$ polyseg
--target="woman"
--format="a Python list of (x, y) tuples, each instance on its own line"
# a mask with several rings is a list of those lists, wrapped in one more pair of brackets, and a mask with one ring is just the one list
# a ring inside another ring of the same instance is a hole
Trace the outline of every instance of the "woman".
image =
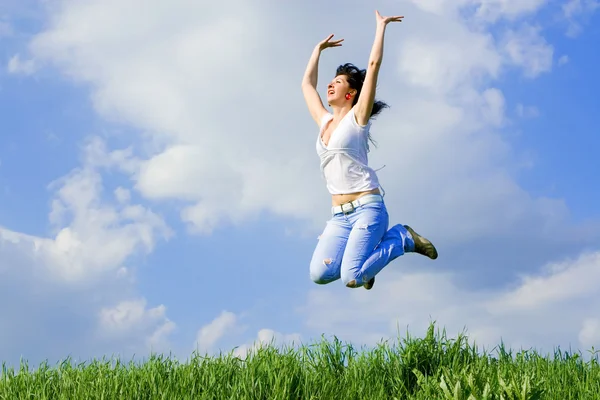
[(361, 71), (350, 63), (339, 66), (334, 78), (327, 87), (327, 101), (333, 112), (329, 113), (324, 107), (316, 89), (318, 76), (318, 63), (321, 51), (327, 48), (340, 46), (343, 40), (331, 41), (333, 34), (321, 42), (314, 49), (303, 78), (302, 90), (311, 115), (320, 128), (316, 146), (322, 172), (332, 199), (332, 215), (319, 239), (310, 264), (310, 277), (315, 283), (326, 284), (341, 278), (347, 287), (354, 288), (362, 286), (368, 289), (372, 288), (377, 274), (391, 261), (407, 252), (415, 252), (436, 260), (437, 251), (430, 241), (419, 235), (409, 226), (398, 224), (388, 230), (389, 218), (376, 173), (368, 164), (367, 156), (371, 118), (388, 105), (380, 101), (375, 101), (377, 78), (382, 61), (384, 34), (388, 22), (402, 22), (403, 16), (383, 17), (376, 10), (376, 34), (367, 69)]

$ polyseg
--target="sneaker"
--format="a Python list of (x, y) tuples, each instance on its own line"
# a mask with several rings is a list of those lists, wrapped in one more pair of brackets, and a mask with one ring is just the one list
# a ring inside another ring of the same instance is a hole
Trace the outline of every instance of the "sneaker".
[(418, 234), (410, 227), (407, 225), (403, 225), (411, 235), (415, 244), (414, 252), (421, 254), (430, 258), (431, 259), (435, 259), (439, 256), (435, 247), (429, 240)]
[(375, 277), (373, 277), (366, 283), (362, 286), (367, 290), (371, 290), (373, 286), (375, 281)]

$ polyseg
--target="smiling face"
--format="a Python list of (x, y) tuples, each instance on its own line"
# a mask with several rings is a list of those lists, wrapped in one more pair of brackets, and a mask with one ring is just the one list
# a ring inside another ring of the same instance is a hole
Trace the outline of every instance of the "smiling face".
[[(338, 75), (327, 85), (327, 100), (329, 105), (336, 105), (340, 106), (348, 102), (351, 102), (356, 92), (356, 91), (351, 88), (345, 75)], [(352, 96), (349, 100), (345, 97), (348, 92)]]

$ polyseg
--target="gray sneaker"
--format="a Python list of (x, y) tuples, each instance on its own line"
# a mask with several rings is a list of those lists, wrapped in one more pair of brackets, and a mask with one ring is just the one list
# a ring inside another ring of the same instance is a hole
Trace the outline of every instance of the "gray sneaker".
[(435, 247), (429, 240), (422, 236), (418, 234), (408, 225), (403, 225), (408, 231), (411, 235), (414, 241), (415, 245), (414, 252), (421, 254), (430, 258), (431, 259), (435, 259), (439, 256)]

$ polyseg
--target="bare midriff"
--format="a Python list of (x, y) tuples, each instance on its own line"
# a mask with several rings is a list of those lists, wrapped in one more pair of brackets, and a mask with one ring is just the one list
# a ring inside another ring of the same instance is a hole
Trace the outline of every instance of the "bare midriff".
[(353, 201), (365, 195), (370, 194), (381, 194), (379, 188), (375, 188), (368, 191), (357, 192), (353, 193), (343, 194), (332, 195), (332, 206), (338, 206), (345, 203)]

